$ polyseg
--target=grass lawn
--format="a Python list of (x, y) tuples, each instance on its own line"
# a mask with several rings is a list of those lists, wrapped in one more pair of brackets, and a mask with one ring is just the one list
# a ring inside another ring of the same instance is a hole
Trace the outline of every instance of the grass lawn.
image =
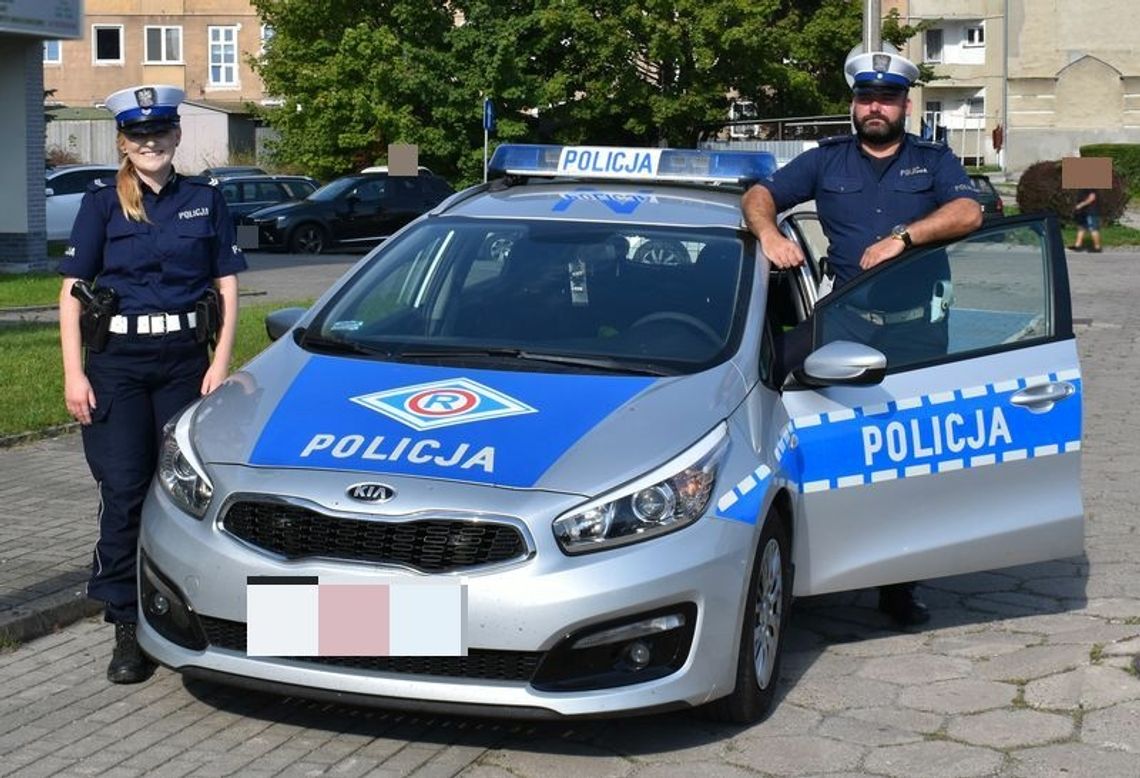
[[(0, 395), (6, 399), (0, 406), (0, 437), (41, 430), (71, 422), (63, 402), (62, 372), (57, 323), (43, 324), (16, 324), (0, 325)], [(312, 301), (289, 303), (276, 303), (242, 306), (233, 362), (234, 368), (245, 363), (269, 344), (264, 327), (265, 316), (271, 311), (294, 305), (308, 306)]]
[(0, 309), (39, 306), (55, 306), (58, 301), (61, 282), (61, 277), (55, 273), (29, 273), (27, 274), (0, 274)]

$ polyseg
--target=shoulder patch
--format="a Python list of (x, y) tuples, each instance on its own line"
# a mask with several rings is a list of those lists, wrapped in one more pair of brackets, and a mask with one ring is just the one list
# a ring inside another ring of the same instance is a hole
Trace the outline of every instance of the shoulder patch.
[(820, 146), (844, 144), (845, 143), (849, 143), (856, 139), (856, 135), (852, 133), (850, 134), (833, 136), (822, 138), (817, 141)]
[(87, 191), (92, 192), (96, 192), (108, 188), (114, 188), (116, 184), (115, 177), (102, 177), (92, 180), (87, 187)]
[(182, 180), (190, 184), (205, 186), (216, 186), (218, 182), (217, 178), (213, 178), (202, 176), (181, 176)]

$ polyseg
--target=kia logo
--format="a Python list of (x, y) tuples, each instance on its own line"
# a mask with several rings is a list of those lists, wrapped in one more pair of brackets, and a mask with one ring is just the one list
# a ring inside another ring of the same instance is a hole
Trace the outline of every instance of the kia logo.
[(385, 502), (391, 499), (395, 496), (395, 490), (387, 485), (376, 483), (360, 483), (350, 486), (346, 491), (347, 496), (352, 499), (364, 502)]

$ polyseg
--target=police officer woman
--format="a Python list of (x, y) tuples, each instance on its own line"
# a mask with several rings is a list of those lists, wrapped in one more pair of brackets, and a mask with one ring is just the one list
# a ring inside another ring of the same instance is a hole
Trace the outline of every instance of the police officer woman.
[[(903, 253), (908, 247), (958, 238), (981, 226), (982, 216), (975, 192), (960, 161), (949, 148), (905, 132), (905, 120), (910, 111), (909, 88), (919, 76), (918, 67), (892, 49), (865, 53), (857, 47), (845, 62), (845, 74), (852, 91), (851, 112), (854, 134), (824, 139), (745, 193), (742, 204), (745, 219), (771, 263), (779, 269), (803, 264), (803, 251), (779, 232), (776, 222), (777, 213), (812, 199), (829, 242), (827, 258), (837, 285)], [(877, 327), (852, 311), (847, 339), (864, 342), (883, 350), (889, 360), (946, 352), (947, 325), (944, 319), (935, 327), (911, 314), (929, 302), (934, 283), (950, 274), (944, 254), (940, 260), (932, 256), (910, 267), (906, 287), (910, 299), (874, 301), (874, 308), (883, 309), (877, 324), (894, 318), (900, 323)], [(928, 609), (915, 598), (913, 582), (880, 587), (879, 608), (900, 625), (911, 626), (929, 620)], [(786, 369), (799, 363), (809, 347), (810, 329), (801, 326), (782, 348)]]
[[(176, 411), (197, 397), (213, 391), (225, 380), (232, 352), (238, 308), (237, 273), (246, 268), (223, 197), (206, 179), (183, 177), (173, 170), (173, 157), (182, 135), (177, 107), (184, 97), (182, 90), (167, 86), (141, 86), (118, 91), (105, 100), (116, 119), (121, 166), (114, 180), (97, 180), (85, 193), (60, 270), (63, 279), (60, 300), (60, 323), (66, 406), (70, 415), (81, 423), (85, 455), (99, 490), (99, 530), (87, 596), (105, 602), (105, 619), (115, 625), (115, 646), (107, 674), (112, 683), (135, 683), (147, 679), (155, 668), (139, 649), (135, 635), (137, 616), (136, 552), (142, 503), (155, 470), (163, 427)], [(208, 340), (217, 340), (211, 361)]]

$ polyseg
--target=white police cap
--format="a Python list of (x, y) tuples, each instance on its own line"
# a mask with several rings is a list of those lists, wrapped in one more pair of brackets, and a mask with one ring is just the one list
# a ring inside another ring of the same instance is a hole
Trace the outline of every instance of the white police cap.
[(856, 46), (849, 53), (844, 66), (845, 77), (849, 86), (853, 88), (866, 87), (891, 87), (906, 90), (919, 78), (919, 69), (914, 63), (902, 56), (895, 47), (888, 43), (884, 43), (881, 50), (864, 53), (861, 45)]
[(152, 133), (161, 132), (180, 125), (180, 119), (177, 108), (185, 96), (185, 92), (179, 88), (167, 85), (140, 85), (117, 91), (106, 98), (105, 107), (113, 113), (119, 130), (140, 133)]

